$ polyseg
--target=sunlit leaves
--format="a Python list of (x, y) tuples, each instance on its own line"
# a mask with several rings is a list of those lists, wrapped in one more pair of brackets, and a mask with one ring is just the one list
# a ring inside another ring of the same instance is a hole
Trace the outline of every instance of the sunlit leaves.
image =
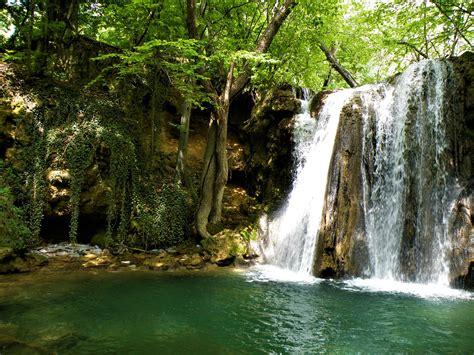
[[(317, 45), (322, 42), (333, 51), (338, 60), (363, 83), (380, 80), (399, 71), (412, 62), (426, 57), (434, 58), (460, 54), (474, 43), (474, 4), (468, 0), (300, 0), (275, 38), (267, 56), (258, 56), (253, 53), (256, 41), (271, 18), (275, 5), (280, 2), (273, 0), (196, 0), (197, 42), (190, 42), (186, 26), (186, 0), (78, 0), (78, 34), (110, 45), (123, 52), (117, 58), (123, 63), (118, 73), (139, 75), (146, 66), (157, 65), (168, 75), (173, 85), (186, 94), (194, 95), (198, 91), (200, 80), (211, 80), (215, 87), (220, 87), (232, 60), (236, 65), (236, 74), (251, 67), (253, 73), (252, 80), (254, 85), (278, 82), (288, 82), (296, 86), (304, 86), (319, 90), (329, 77), (329, 87), (340, 87), (346, 84), (334, 73)], [(0, 23), (4, 28), (15, 24), (17, 31), (26, 15), (26, 2), (17, 3), (9, 2), (0, 13)], [(48, 27), (52, 33), (65, 33), (65, 23), (47, 22), (45, 7), (37, 1), (35, 12), (34, 40), (38, 40), (43, 30)], [(190, 90), (181, 84), (192, 79), (198, 84), (197, 90)], [(17, 47), (25, 44), (26, 27), (17, 40)], [(0, 42), (6, 43), (7, 37), (5, 33)]]
[[(366, 0), (351, 0), (351, 7), (352, 13), (348, 20), (347, 32), (354, 38), (359, 39), (346, 42), (353, 47), (359, 47), (366, 60), (366, 69), (362, 71), (366, 81), (380, 80), (399, 71), (412, 62), (426, 58), (440, 58), (454, 55), (458, 55), (470, 47), (457, 32), (451, 18), (464, 34), (472, 38), (473, 14), (472, 2), (464, 0), (435, 0), (441, 9), (448, 14), (449, 20), (435, 5), (435, 1), (431, 0), (392, 0), (372, 2), (374, 6), (366, 6), (370, 2)], [(360, 47), (365, 42), (366, 48)]]

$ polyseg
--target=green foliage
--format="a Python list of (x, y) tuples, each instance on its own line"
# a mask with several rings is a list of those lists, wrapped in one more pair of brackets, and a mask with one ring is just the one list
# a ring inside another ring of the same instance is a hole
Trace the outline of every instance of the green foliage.
[(135, 232), (135, 243), (147, 249), (153, 247), (160, 247), (174, 245), (184, 241), (189, 233), (189, 226), (191, 222), (191, 209), (188, 202), (189, 196), (186, 190), (178, 184), (164, 184), (160, 192), (155, 195), (154, 198), (147, 201), (140, 199), (139, 203), (135, 203), (135, 210), (132, 222), (132, 226)]
[(257, 240), (257, 228), (252, 226), (250, 226), (243, 229), (239, 232), (244, 241), (249, 242), (253, 240)]
[[(293, 11), (285, 26), (275, 39), (270, 50), (271, 55), (280, 60), (279, 65), (269, 70), (267, 76), (278, 83), (289, 83), (296, 87), (308, 87), (317, 91), (321, 88), (330, 68), (318, 46), (319, 40), (330, 46), (337, 41), (340, 34), (340, 27), (344, 22), (344, 2), (340, 0), (327, 0), (321, 1), (301, 0)], [(332, 87), (345, 86), (339, 79)]]
[(13, 62), (24, 63), (26, 59), (26, 53), (21, 51), (10, 50), (6, 50), (4, 54), (2, 59), (6, 61), (7, 62)]
[(156, 39), (147, 42), (143, 45), (135, 47), (133, 51), (127, 51), (121, 54), (115, 53), (102, 55), (94, 59), (100, 61), (105, 61), (111, 59), (119, 59), (118, 63), (113, 65), (112, 68), (106, 68), (105, 72), (110, 71), (114, 72), (117, 78), (124, 79), (134, 76), (147, 78), (148, 86), (153, 89), (155, 76), (149, 73), (160, 72), (165, 76), (172, 86), (180, 92), (182, 96), (188, 98), (191, 104), (201, 107), (204, 102), (210, 102), (209, 97), (198, 83), (208, 79), (207, 77), (201, 74), (201, 70), (208, 59), (202, 55), (203, 47), (203, 43), (192, 39), (179, 39), (175, 41)]
[(253, 225), (250, 225), (241, 230), (240, 231), (239, 233), (241, 237), (245, 244), (245, 248), (244, 252), (241, 253), (249, 255), (251, 248), (251, 244), (250, 246), (251, 241), (256, 241), (258, 237), (258, 228), (257, 224)]
[(26, 224), (24, 211), (20, 208), (14, 205), (14, 198), (9, 188), (4, 186), (0, 186), (0, 246), (5, 247), (11, 247), (16, 250), (23, 250), (35, 243), (31, 233)]
[[(116, 48), (118, 54), (111, 54), (121, 59), (117, 69), (119, 75), (149, 77), (149, 72), (164, 71), (176, 89), (195, 106), (210, 100), (200, 84), (209, 78), (218, 89), (231, 60), (237, 60), (236, 71), (252, 68), (253, 84), (259, 86), (274, 82), (288, 82), (296, 86), (305, 86), (318, 90), (329, 78), (329, 89), (346, 85), (333, 71), (318, 47), (320, 40), (333, 51), (340, 62), (363, 83), (371, 82), (391, 76), (415, 60), (456, 55), (471, 48), (473, 43), (473, 5), (471, 0), (422, 0), (418, 1), (392, 0), (381, 1), (361, 0), (300, 0), (276, 37), (266, 58), (253, 54), (255, 42), (267, 24), (277, 3), (273, 0), (239, 0), (197, 1), (196, 21), (198, 39), (189, 39), (186, 26), (186, 2), (173, 0), (152, 1), (148, 0), (94, 1), (78, 0), (71, 18), (77, 19), (76, 32)], [(33, 9), (27, 9), (31, 2), (8, 2), (0, 11), (0, 45), (10, 49), (22, 49), (17, 53), (7, 53), (7, 58), (26, 62), (34, 67), (44, 62), (41, 51), (61, 48), (74, 35), (61, 14), (51, 10), (57, 8), (63, 9), (67, 2), (50, 0), (43, 2), (34, 2)], [(39, 45), (27, 55), (23, 55), (28, 41)], [(46, 39), (55, 44), (42, 49)], [(65, 59), (59, 56), (52, 60), (59, 61)]]
[(7, 9), (0, 9), (0, 49), (4, 47), (5, 43), (7, 42), (8, 32), (8, 28), (11, 24), (11, 21), (6, 10)]
[(339, 54), (352, 71), (358, 74), (361, 82), (365, 83), (383, 80), (403, 70), (407, 65), (425, 58), (440, 58), (457, 55), (471, 48), (460, 34), (467, 38), (473, 38), (473, 25), (472, 16), (474, 9), (471, 1), (463, 0), (455, 0), (441, 1), (437, 0), (411, 1), (394, 0), (377, 2), (370, 4), (364, 0), (352, 0), (347, 10), (346, 20), (341, 28), (342, 34), (339, 38), (340, 48)]
[[(123, 126), (104, 117), (94, 117), (92, 112), (80, 113), (78, 119), (69, 121), (59, 127), (51, 128), (47, 134), (48, 151), (52, 154), (61, 154), (57, 157), (57, 161), (64, 161), (71, 175), (71, 214), (70, 237), (71, 242), (76, 241), (80, 210), (80, 197), (87, 169), (91, 167), (97, 151), (102, 146), (110, 150), (109, 177), (110, 190), (108, 198), (109, 206), (107, 215), (109, 223), (108, 231), (110, 238), (114, 232), (114, 226), (118, 221), (117, 235), (122, 243), (125, 239), (128, 227), (128, 216), (130, 212), (127, 204), (132, 182), (130, 177), (136, 175), (138, 170), (136, 149), (135, 142), (125, 131)], [(88, 114), (92, 115), (88, 119), (82, 116)]]
[(7, 169), (6, 178), (13, 191), (23, 206), (25, 211), (27, 224), (34, 240), (39, 241), (41, 226), (46, 195), (46, 187), (45, 174), (47, 166), (47, 145), (45, 144), (44, 131), (42, 119), (42, 113), (39, 109), (31, 112), (24, 107), (20, 106), (17, 111), (16, 124), (24, 130), (23, 134), (31, 138), (31, 144), (22, 147), (20, 159), (25, 166), (25, 170), (20, 172)]

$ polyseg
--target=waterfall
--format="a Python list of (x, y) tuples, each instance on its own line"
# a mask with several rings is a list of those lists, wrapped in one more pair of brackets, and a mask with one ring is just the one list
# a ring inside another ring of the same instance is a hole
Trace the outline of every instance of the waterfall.
[[(309, 117), (307, 99), (302, 99), (302, 112), (295, 117), (294, 133), (296, 169), (292, 189), (283, 206), (271, 217), (264, 216), (260, 221), (260, 253), (267, 263), (304, 274), (311, 274), (320, 259), (315, 261), (318, 233), (325, 249), (317, 251), (326, 268), (346, 272), (352, 275), (378, 279), (449, 285), (449, 254), (452, 249), (448, 232), (448, 221), (452, 205), (459, 191), (453, 174), (448, 135), (449, 106), (456, 92), (450, 86), (454, 81), (451, 66), (445, 62), (427, 60), (410, 66), (405, 72), (388, 82), (335, 92), (326, 97), (319, 115), (316, 119)], [(340, 129), (340, 142), (335, 146), (336, 132)], [(330, 165), (336, 167), (335, 174), (328, 174)]]
[(371, 158), (372, 171), (363, 168), (364, 212), (366, 219), (366, 237), (370, 258), (369, 275), (375, 278), (428, 283), (448, 284), (449, 274), (448, 253), (450, 249), (447, 228), (451, 202), (456, 192), (455, 183), (451, 181), (447, 172), (447, 126), (445, 110), (448, 98), (447, 85), (451, 68), (441, 61), (425, 61), (412, 65), (390, 85), (386, 84), (370, 87), (362, 92), (365, 107), (364, 138), (363, 152), (365, 159)]
[(266, 262), (286, 269), (305, 274), (311, 274), (318, 231), (321, 218), (327, 181), (328, 171), (330, 163), (341, 110), (347, 99), (351, 94), (351, 90), (344, 90), (330, 94), (326, 97), (324, 105), (317, 119), (310, 117), (308, 96), (302, 99), (301, 113), (296, 116), (294, 132), (296, 169), (292, 189), (283, 207), (270, 219), (265, 216), (260, 220), (260, 229), (263, 235), (263, 242), (260, 249)]

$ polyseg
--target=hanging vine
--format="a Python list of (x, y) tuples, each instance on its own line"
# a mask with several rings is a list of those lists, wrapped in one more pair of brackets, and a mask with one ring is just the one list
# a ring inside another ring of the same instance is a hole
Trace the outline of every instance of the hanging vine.
[[(52, 192), (51, 172), (62, 171), (67, 178), (61, 181), (67, 203), (64, 214), (70, 216), (69, 239), (73, 243), (77, 242), (81, 226), (81, 202), (91, 182), (99, 181), (106, 196), (105, 226), (107, 238), (106, 243), (112, 246), (133, 245), (147, 248), (177, 243), (189, 234), (190, 210), (187, 192), (177, 185), (162, 185), (151, 172), (153, 167), (149, 161), (157, 147), (147, 147), (147, 135), (155, 144), (157, 139), (153, 136), (158, 124), (159, 114), (168, 90), (157, 74), (153, 73), (153, 86), (146, 85), (123, 92), (104, 95), (100, 90), (89, 97), (87, 93), (78, 93), (77, 88), (53, 86), (49, 83), (24, 94), (23, 107), (15, 113), (17, 130), (24, 129), (26, 140), (14, 143), (21, 154), (21, 161), (24, 167), (18, 167), (11, 181), (18, 180), (12, 190), (26, 212), (29, 229), (35, 240), (39, 241), (47, 202)], [(151, 132), (141, 132), (141, 123), (151, 119)], [(148, 92), (150, 99), (147, 106), (137, 99)], [(99, 167), (99, 162), (107, 162)], [(147, 148), (151, 150), (145, 155)]]

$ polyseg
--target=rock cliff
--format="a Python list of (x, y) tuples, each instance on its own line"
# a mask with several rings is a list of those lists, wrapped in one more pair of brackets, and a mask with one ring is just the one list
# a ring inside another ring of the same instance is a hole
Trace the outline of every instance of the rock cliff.
[[(314, 274), (324, 277), (341, 277), (370, 275), (370, 269), (367, 234), (365, 228), (368, 222), (364, 205), (363, 183), (365, 179), (366, 189), (371, 189), (377, 176), (374, 171), (374, 155), (381, 142), (376, 142), (376, 120), (372, 112), (363, 112), (362, 97), (356, 93), (342, 111), (331, 165), (325, 205), (320, 230), (314, 266)], [(444, 178), (447, 186), (452, 186), (450, 191), (446, 192), (455, 202), (449, 213), (449, 220), (445, 221), (452, 249), (448, 251), (450, 282), (460, 287), (473, 287), (474, 243), (474, 192), (473, 185), (474, 173), (471, 160), (474, 155), (474, 90), (473, 86), (474, 76), (473, 53), (467, 53), (462, 56), (448, 60), (452, 73), (445, 84), (448, 91), (444, 108), (446, 139), (446, 151), (442, 159), (448, 175)], [(404, 209), (404, 223), (399, 232), (401, 236), (400, 247), (400, 272), (409, 280), (418, 280), (417, 270), (432, 267), (426, 260), (418, 260), (419, 249), (430, 243), (429, 239), (415, 238), (415, 228), (422, 228), (416, 224), (421, 220), (429, 221), (429, 215), (421, 216), (417, 206), (425, 202), (426, 196), (435, 196), (432, 192), (436, 187), (436, 176), (432, 175), (432, 181), (423, 181), (415, 176), (406, 182)], [(419, 169), (421, 163), (413, 158), (421, 147), (414, 143), (407, 151), (405, 156), (407, 169)], [(419, 131), (418, 124), (408, 118), (405, 129), (408, 135)], [(413, 114), (422, 109), (418, 100), (408, 104), (408, 115)], [(313, 111), (317, 112), (320, 102), (325, 95), (315, 97), (316, 102), (312, 103)], [(424, 227), (424, 234), (434, 233), (433, 226), (428, 225)], [(436, 174), (428, 171), (437, 168), (421, 165), (429, 174)], [(365, 133), (362, 127), (364, 118), (368, 127)], [(411, 139), (416, 142), (420, 137), (413, 136)], [(425, 255), (423, 259), (434, 257)], [(423, 154), (435, 154), (427, 152)]]

